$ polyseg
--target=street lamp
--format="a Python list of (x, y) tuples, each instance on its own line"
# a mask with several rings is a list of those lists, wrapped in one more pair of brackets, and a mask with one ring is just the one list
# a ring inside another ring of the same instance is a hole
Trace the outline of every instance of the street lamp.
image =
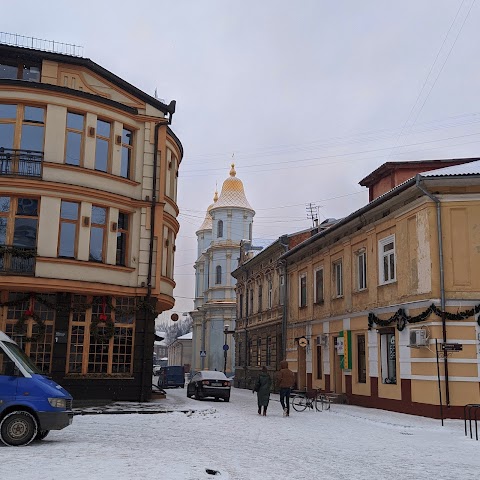
[(234, 334), (236, 330), (229, 330), (229, 325), (225, 323), (224, 328), (224, 343), (223, 347), (224, 353), (224, 372), (226, 375), (227, 361), (227, 354), (229, 347), (227, 343), (227, 335), (230, 334)]

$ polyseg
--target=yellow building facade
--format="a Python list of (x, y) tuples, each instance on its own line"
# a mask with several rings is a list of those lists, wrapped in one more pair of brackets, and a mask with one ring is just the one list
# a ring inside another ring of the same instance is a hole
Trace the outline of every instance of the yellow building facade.
[(344, 395), (349, 403), (435, 417), (461, 417), (464, 404), (480, 403), (479, 319), (480, 281), (476, 267), (480, 260), (479, 210), (480, 206), (480, 161), (452, 166), (416, 175), (374, 199), (366, 206), (287, 252), (283, 257), (287, 261), (288, 293), (287, 359), (297, 374), (298, 388), (315, 388)]
[(155, 316), (173, 307), (175, 239), (179, 229), (176, 199), (178, 170), (183, 154), (182, 145), (170, 128), (175, 102), (165, 105), (89, 59), (0, 44), (0, 329), (17, 339), (36, 363), (78, 398), (103, 398), (146, 399), (150, 395)]

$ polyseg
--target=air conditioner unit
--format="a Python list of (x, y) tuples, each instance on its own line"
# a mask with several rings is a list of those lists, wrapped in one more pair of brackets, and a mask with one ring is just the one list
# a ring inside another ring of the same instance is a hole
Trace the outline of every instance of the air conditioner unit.
[(328, 335), (324, 334), (322, 334), (317, 337), (317, 345), (324, 347), (328, 347)]
[(428, 345), (428, 341), (427, 332), (425, 329), (411, 329), (410, 332), (410, 341), (409, 346), (412, 347), (417, 347), (426, 346)]

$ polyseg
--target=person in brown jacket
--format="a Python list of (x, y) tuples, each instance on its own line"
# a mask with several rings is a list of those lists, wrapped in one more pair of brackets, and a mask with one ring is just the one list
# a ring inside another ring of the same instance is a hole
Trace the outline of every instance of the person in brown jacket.
[(288, 362), (284, 360), (280, 364), (280, 369), (277, 373), (276, 379), (277, 381), (277, 385), (280, 390), (280, 402), (284, 412), (284, 416), (289, 416), (290, 404), (290, 396), (291, 390), (295, 384), (295, 374), (288, 367)]

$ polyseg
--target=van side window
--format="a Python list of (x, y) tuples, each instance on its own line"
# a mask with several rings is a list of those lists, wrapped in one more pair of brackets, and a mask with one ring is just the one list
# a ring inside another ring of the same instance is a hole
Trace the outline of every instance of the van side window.
[(0, 351), (0, 375), (11, 376), (15, 375), (15, 365), (14, 363), (4, 352)]

